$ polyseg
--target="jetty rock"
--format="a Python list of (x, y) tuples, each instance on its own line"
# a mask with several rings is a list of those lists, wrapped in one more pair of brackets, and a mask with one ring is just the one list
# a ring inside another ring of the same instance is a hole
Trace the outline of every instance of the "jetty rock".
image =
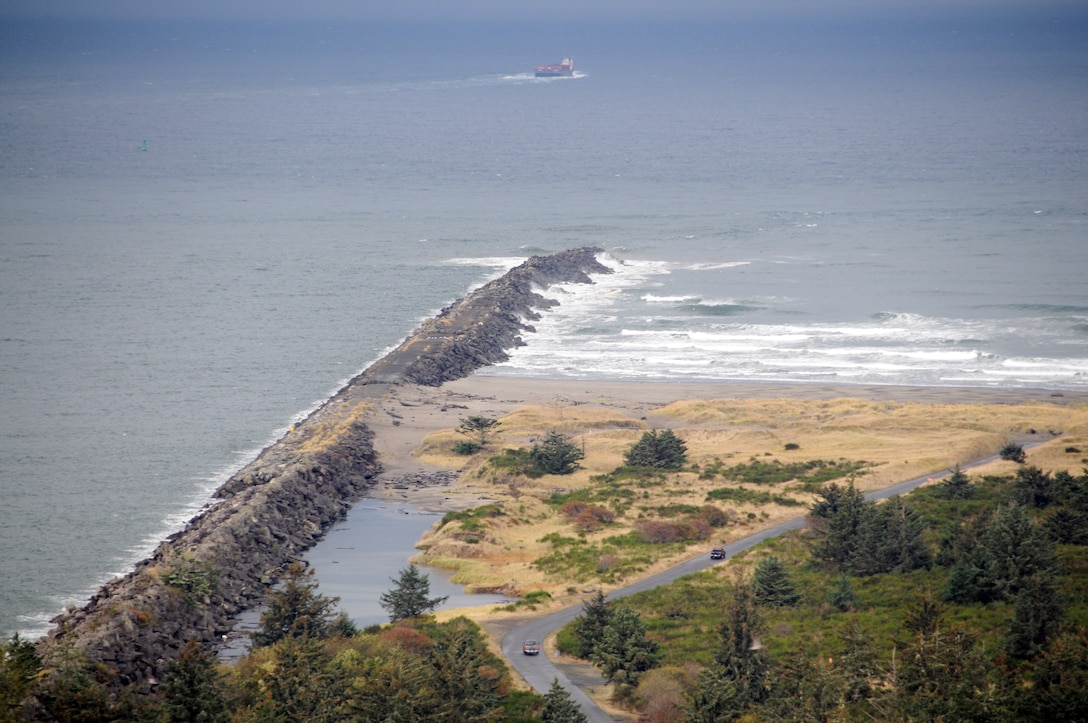
[(524, 343), (521, 334), (534, 331), (530, 323), (559, 302), (544, 295), (551, 285), (592, 282), (590, 275), (612, 272), (596, 258), (602, 249), (582, 248), (532, 258), (467, 295), (422, 324), (400, 346), (359, 374), (334, 396), (227, 480), (215, 493), (207, 507), (126, 574), (103, 585), (81, 609), (71, 606), (53, 620), (55, 627), (38, 642), (38, 651), (47, 665), (59, 664), (74, 652), (111, 671), (113, 685), (151, 690), (162, 680), (169, 663), (191, 639), (211, 650), (230, 632), (237, 614), (258, 605), (285, 568), (321, 539), (375, 483), (383, 468), (373, 445), (373, 432), (361, 421), (367, 405), (405, 385), (437, 386), (508, 358), (507, 351)]
[(425, 322), (394, 351), (368, 368), (361, 376), (364, 383), (403, 382), (432, 386), (467, 376), (478, 368), (508, 360), (507, 350), (524, 344), (521, 333), (536, 331), (528, 322), (540, 319), (539, 311), (560, 303), (539, 293), (558, 283), (592, 283), (590, 273), (607, 274), (613, 271), (595, 258), (603, 250), (594, 248), (582, 248), (545, 256), (534, 256), (501, 277), (486, 284)]

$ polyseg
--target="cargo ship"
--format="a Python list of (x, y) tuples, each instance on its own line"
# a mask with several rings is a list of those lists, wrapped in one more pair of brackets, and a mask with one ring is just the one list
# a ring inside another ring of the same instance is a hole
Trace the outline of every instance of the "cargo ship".
[(535, 68), (535, 77), (571, 77), (574, 75), (573, 62), (570, 58), (564, 58), (559, 64), (553, 65), (540, 65)]

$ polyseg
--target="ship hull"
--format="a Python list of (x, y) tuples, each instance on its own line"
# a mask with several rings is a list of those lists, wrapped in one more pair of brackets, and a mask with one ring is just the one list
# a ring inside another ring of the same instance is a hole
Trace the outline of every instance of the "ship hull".
[(553, 65), (542, 65), (536, 66), (534, 75), (539, 78), (560, 77), (572, 77), (574, 74), (573, 61), (569, 58), (564, 58), (559, 64)]

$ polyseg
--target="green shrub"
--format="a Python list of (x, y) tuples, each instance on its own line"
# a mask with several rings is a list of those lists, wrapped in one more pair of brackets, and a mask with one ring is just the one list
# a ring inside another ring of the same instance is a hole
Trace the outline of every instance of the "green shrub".
[(1009, 442), (1002, 447), (999, 453), (1000, 459), (1008, 461), (1012, 461), (1018, 463), (1024, 463), (1026, 459), (1026, 455), (1022, 446), (1013, 442)]
[(456, 454), (464, 456), (470, 456), (479, 451), (483, 447), (479, 443), (472, 441), (463, 440), (456, 442), (453, 446), (452, 451)]
[(803, 506), (805, 503), (789, 496), (760, 491), (749, 490), (741, 486), (734, 488), (717, 488), (709, 491), (706, 496), (706, 501), (731, 501), (740, 504), (753, 504), (760, 505), (773, 503), (785, 506)]
[(161, 575), (161, 579), (167, 586), (175, 588), (181, 591), (183, 598), (189, 605), (193, 605), (197, 600), (213, 593), (218, 589), (220, 572), (218, 567), (213, 563), (195, 558), (189, 554), (175, 556), (167, 563), (167, 568)]

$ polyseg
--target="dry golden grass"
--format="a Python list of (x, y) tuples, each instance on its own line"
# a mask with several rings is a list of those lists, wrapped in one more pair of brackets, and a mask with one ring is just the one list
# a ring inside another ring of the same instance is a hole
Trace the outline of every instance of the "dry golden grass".
[(302, 441), (298, 444), (297, 451), (303, 455), (314, 455), (322, 453), (341, 442), (356, 424), (362, 420), (372, 407), (371, 402), (363, 402), (349, 409), (341, 410), (329, 418), (314, 422), (292, 432), (303, 436)]
[[(860, 489), (875, 489), (947, 469), (996, 452), (1009, 438), (1050, 440), (1029, 452), (1029, 463), (1045, 469), (1080, 469), (1088, 458), (1088, 406), (1061, 406), (1036, 402), (1012, 405), (894, 403), (845, 398), (827, 401), (787, 399), (730, 399), (676, 402), (655, 410), (652, 417), (657, 428), (670, 428), (687, 443), (689, 462), (701, 469), (717, 463), (727, 467), (755, 460), (786, 463), (813, 460), (868, 462), (873, 466), (854, 480)], [(624, 454), (648, 427), (638, 412), (615, 406), (526, 406), (500, 418), (500, 431), (484, 453), (469, 458), (452, 454), (452, 446), (465, 438), (450, 428), (428, 435), (414, 454), (428, 464), (462, 470), (462, 485), (497, 501), (504, 514), (487, 519), (475, 542), (468, 542), (459, 521), (426, 536), (414, 561), (458, 569), (455, 580), (473, 589), (503, 589), (521, 594), (543, 589), (553, 594), (555, 606), (566, 604), (573, 587), (585, 588), (587, 584), (550, 578), (531, 565), (553, 549), (540, 539), (551, 533), (578, 536), (571, 522), (542, 501), (555, 492), (579, 489), (596, 484), (591, 478), (621, 466)], [(497, 473), (486, 464), (488, 456), (508, 447), (526, 446), (551, 430), (559, 430), (585, 449), (584, 468), (571, 475), (527, 479)], [(589, 543), (628, 531), (643, 509), (677, 503), (704, 505), (708, 490), (732, 485), (719, 477), (701, 480), (698, 472), (667, 473), (662, 483), (638, 490), (643, 496), (609, 527), (584, 535)], [(684, 552), (656, 562), (644, 575), (705, 549), (805, 513), (803, 507), (717, 503), (736, 513), (741, 523), (716, 531), (716, 539), (692, 545)], [(792, 482), (758, 486), (759, 490), (788, 494), (799, 500), (811, 500)], [(1015, 470), (1013, 463), (997, 462), (980, 471), (1004, 475)], [(1068, 446), (1083, 449), (1081, 454), (1064, 452)], [(589, 587), (609, 587), (596, 580)], [(798, 445), (800, 449), (786, 450), (786, 444)]]

